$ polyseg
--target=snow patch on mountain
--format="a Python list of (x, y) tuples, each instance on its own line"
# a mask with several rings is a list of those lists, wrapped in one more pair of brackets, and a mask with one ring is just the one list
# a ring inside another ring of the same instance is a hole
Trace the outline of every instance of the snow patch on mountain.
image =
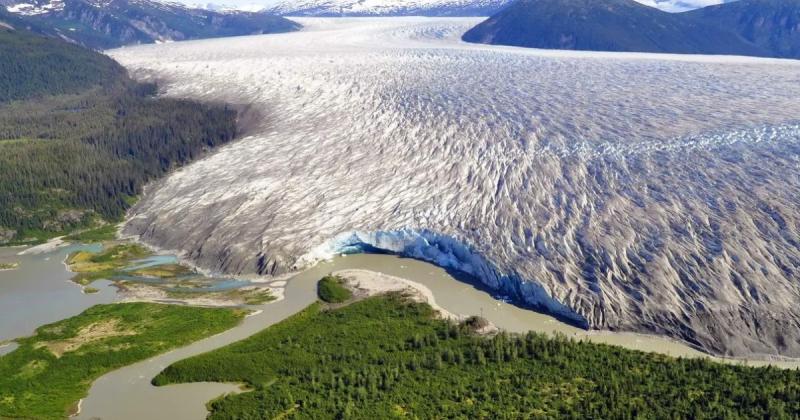
[(34, 3), (22, 3), (10, 4), (5, 8), (8, 12), (24, 16), (32, 16), (55, 12), (60, 11), (64, 9), (64, 4), (63, 0), (49, 0), (51, 1), (46, 1)]

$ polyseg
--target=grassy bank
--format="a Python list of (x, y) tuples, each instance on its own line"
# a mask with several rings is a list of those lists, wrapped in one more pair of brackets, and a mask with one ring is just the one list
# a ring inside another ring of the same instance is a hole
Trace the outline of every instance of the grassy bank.
[(80, 315), (39, 328), (34, 336), (18, 340), (19, 348), (0, 359), (0, 417), (48, 419), (63, 418), (74, 408), (79, 399), (85, 396), (93, 380), (110, 371), (231, 328), (242, 320), (244, 313), (238, 310), (201, 308), (154, 304), (134, 303), (126, 304), (98, 305), (87, 310)]
[(111, 241), (116, 240), (118, 230), (117, 226), (112, 224), (107, 224), (100, 227), (78, 231), (67, 236), (64, 239), (68, 241), (80, 243), (89, 243)]
[(398, 417), (423, 418), (563, 418), (790, 418), (800, 415), (800, 372), (724, 365), (702, 360), (680, 359), (536, 334), (477, 337), (467, 325), (457, 326), (435, 318), (429, 305), (408, 303), (398, 296), (373, 297), (336, 310), (323, 310), (321, 304), (315, 304), (293, 317), (240, 342), (172, 365), (153, 380), (157, 385), (195, 381), (245, 382), (254, 391), (213, 401), (211, 418), (375, 418)]

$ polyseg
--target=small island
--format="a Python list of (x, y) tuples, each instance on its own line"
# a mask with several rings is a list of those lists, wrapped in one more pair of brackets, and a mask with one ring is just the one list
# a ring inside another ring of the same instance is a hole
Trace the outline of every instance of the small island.
[(0, 263), (0, 271), (4, 271), (15, 270), (19, 267), (19, 263), (17, 262), (12, 262), (8, 263)]
[(228, 307), (246, 305), (261, 305), (276, 300), (281, 296), (280, 291), (269, 287), (253, 285), (222, 290), (205, 289), (204, 277), (193, 269), (183, 264), (171, 262), (150, 264), (147, 259), (155, 257), (152, 252), (139, 244), (123, 242), (106, 245), (101, 251), (77, 251), (67, 257), (66, 264), (74, 274), (72, 281), (83, 287), (83, 293), (88, 294), (98, 293), (100, 289), (90, 286), (97, 280), (110, 280), (118, 289), (123, 301), (137, 301), (171, 303), (180, 303), (203, 306)]

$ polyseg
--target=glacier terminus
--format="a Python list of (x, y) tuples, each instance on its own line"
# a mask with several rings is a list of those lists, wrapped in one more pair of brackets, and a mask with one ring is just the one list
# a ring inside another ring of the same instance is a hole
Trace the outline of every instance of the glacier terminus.
[(166, 95), (241, 104), (245, 137), (151, 185), (131, 213), (125, 231), (152, 245), (176, 251), (199, 266), (219, 273), (279, 275), (341, 252), (375, 248), (417, 257), (473, 274), (489, 286), (589, 328), (662, 333), (718, 355), (800, 355), (800, 242), (800, 61), (735, 57), (551, 51), (466, 44), (458, 38), (480, 18), (301, 18), (302, 32), (130, 47), (109, 52), (138, 78), (159, 80)]

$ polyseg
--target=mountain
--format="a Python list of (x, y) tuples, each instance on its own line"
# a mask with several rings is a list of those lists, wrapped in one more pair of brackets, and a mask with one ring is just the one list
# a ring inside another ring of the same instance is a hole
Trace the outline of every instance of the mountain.
[(322, 17), (367, 16), (488, 16), (498, 11), (511, 2), (510, 0), (369, 0), (287, 0), (265, 10), (265, 11), (276, 15), (287, 16), (318, 16)]
[(29, 24), (39, 28), (39, 32), (55, 32), (61, 37), (90, 48), (99, 49), (115, 48), (123, 45), (230, 36), (283, 32), (297, 30), (299, 25), (286, 19), (269, 14), (237, 11), (219, 12), (192, 8), (177, 4), (145, 0), (37, 0), (21, 3), (17, 0), (0, 0), (0, 5), (5, 6), (8, 11)]
[(112, 86), (126, 77), (126, 71), (118, 63), (106, 56), (54, 38), (37, 36), (29, 31), (14, 28), (20, 25), (20, 21), (0, 10), (0, 57), (4, 57), (0, 62), (0, 103), (45, 95), (67, 94), (80, 92), (94, 86)]
[(728, 28), (750, 42), (769, 51), (771, 56), (786, 58), (800, 58), (800, 0), (744, 0), (737, 2), (716, 6), (712, 6), (685, 13), (685, 15), (711, 25), (717, 25), (724, 28)]
[(708, 6), (713, 4), (728, 3), (739, 0), (636, 0), (640, 3), (670, 12), (682, 12)]
[(520, 0), (465, 33), (463, 39), (470, 42), (554, 49), (605, 51), (629, 51), (671, 53), (704, 53), (762, 55), (766, 53), (732, 33), (698, 23), (679, 14), (672, 14), (644, 5), (632, 0)]
[(0, 154), (0, 244), (33, 243), (105, 222), (120, 220), (130, 206), (132, 197), (140, 193), (144, 184), (200, 155), (213, 146), (230, 141), (235, 136), (237, 112), (223, 105), (207, 105), (191, 101), (152, 97), (156, 86), (134, 82), (123, 67), (107, 56), (52, 36), (42, 36), (25, 28), (25, 22), (19, 16), (0, 11)]

